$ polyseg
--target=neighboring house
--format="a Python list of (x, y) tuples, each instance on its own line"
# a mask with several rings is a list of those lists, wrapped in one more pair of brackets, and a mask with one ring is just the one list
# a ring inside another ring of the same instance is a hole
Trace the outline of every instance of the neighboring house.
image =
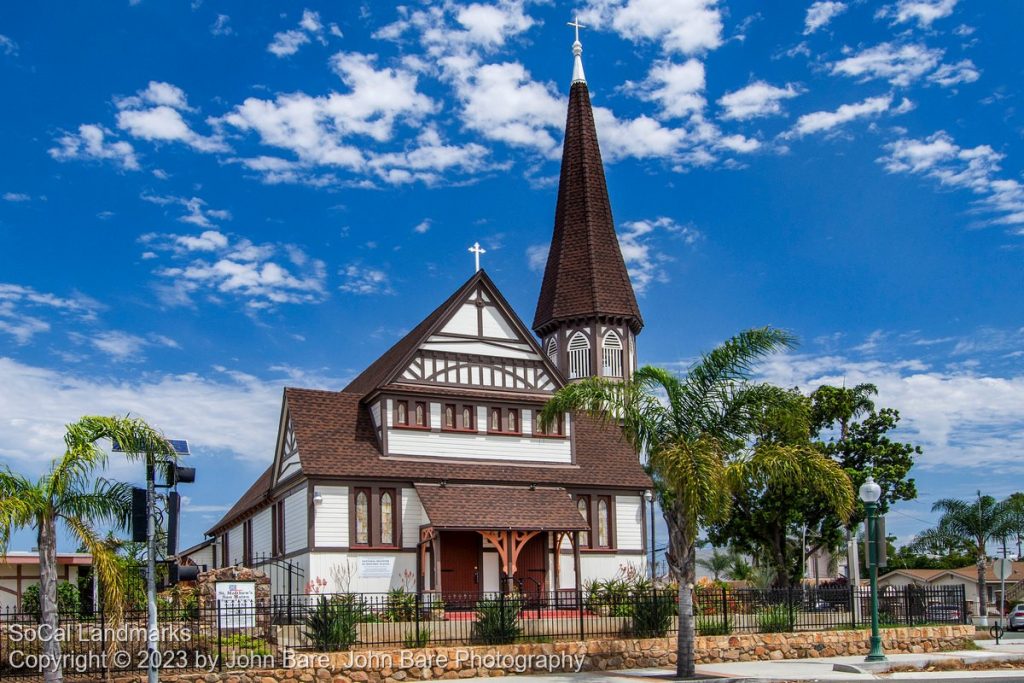
[(217, 567), (217, 548), (216, 539), (212, 538), (208, 538), (202, 542), (182, 551), (178, 553), (177, 557), (179, 565), (190, 566), (197, 566), (202, 570), (213, 568)]
[[(910, 585), (923, 586), (940, 586), (963, 585), (965, 590), (965, 596), (974, 614), (978, 614), (977, 569), (973, 564), (965, 567), (954, 569), (895, 569), (878, 578), (880, 589)], [(1014, 561), (1012, 576), (1006, 580), (1006, 602), (1008, 607), (1019, 602), (1024, 602), (1024, 562)], [(1001, 581), (996, 577), (990, 561), (986, 576), (986, 599), (990, 612), (998, 612), (1000, 597)]]
[[(29, 586), (39, 584), (39, 553), (17, 551), (8, 553), (5, 557), (0, 557), (0, 610), (21, 610), (23, 593)], [(84, 553), (59, 553), (56, 557), (58, 566), (57, 573), (58, 581), (68, 581), (76, 585), (80, 570), (92, 566), (92, 556)]]
[(266, 556), (297, 565), (319, 591), (383, 592), (398, 586), (462, 595), (498, 590), (513, 579), (523, 590), (548, 591), (575, 587), (581, 580), (613, 577), (624, 563), (644, 567), (646, 538), (644, 491), (652, 485), (618, 426), (568, 413), (543, 430), (536, 418), (547, 400), (569, 381), (594, 376), (627, 380), (637, 367), (635, 339), (644, 325), (615, 232), (588, 91), (577, 54), (571, 89), (553, 236), (531, 331), (482, 269), (341, 391), (285, 389), (274, 462), (207, 534), (216, 539), (216, 564), (266, 564)]

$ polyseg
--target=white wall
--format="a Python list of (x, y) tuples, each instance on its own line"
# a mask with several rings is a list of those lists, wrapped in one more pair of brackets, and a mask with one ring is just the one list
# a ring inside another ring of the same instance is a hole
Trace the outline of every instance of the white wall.
[(228, 531), (228, 555), (224, 558), (225, 562), (221, 563), (231, 565), (242, 562), (244, 549), (243, 536), (243, 525), (239, 524)]
[[(16, 578), (18, 568), (14, 565), (5, 565), (0, 562), (0, 610), (17, 610), (17, 598), (16, 593), (18, 584)], [(39, 564), (20, 564), (22, 571), (21, 589), (23, 593), (28, 587), (39, 583)], [(60, 565), (57, 570), (58, 583), (68, 581), (74, 585), (77, 585), (79, 566), (75, 565)], [(68, 579), (63, 578), (65, 570), (68, 572)]]
[[(581, 570), (583, 581), (601, 580), (614, 578), (624, 566), (631, 565), (640, 569), (642, 574), (647, 566), (643, 555), (635, 554), (598, 554), (582, 553), (581, 558)], [(560, 559), (561, 579), (559, 588), (572, 588), (576, 587), (573, 557), (571, 553), (563, 553)], [(551, 578), (553, 582), (553, 573)]]
[(186, 555), (198, 566), (206, 566), (210, 568), (214, 568), (213, 561), (214, 554), (213, 550), (214, 546), (213, 544), (209, 544), (192, 553)]
[(419, 541), (419, 527), (426, 522), (425, 514), (415, 489), (411, 488), (405, 488), (401, 490), (402, 512), (402, 546), (408, 548), (413, 548), (417, 546)]
[(314, 491), (321, 494), (323, 500), (321, 504), (313, 507), (315, 516), (314, 523), (315, 545), (319, 547), (343, 547), (348, 545), (349, 515), (348, 487), (316, 486)]
[(478, 433), (435, 432), (392, 428), (388, 430), (388, 452), (393, 455), (413, 455), (480, 460), (512, 460), (524, 462), (547, 462), (563, 464), (570, 464), (572, 460), (571, 444), (567, 426), (566, 437), (561, 439), (490, 435)]
[(500, 556), (496, 551), (492, 552), (485, 551), (483, 554), (482, 576), (483, 584), (482, 590), (486, 592), (495, 592), (500, 590)]
[[(307, 546), (307, 493), (305, 488), (300, 488), (285, 499), (284, 505), (285, 527), (285, 552), (288, 553), (300, 550)], [(229, 541), (232, 545), (232, 554), (234, 549), (233, 541)]]
[(627, 496), (617, 495), (615, 499), (615, 518), (617, 538), (617, 548), (624, 550), (643, 550), (643, 509), (641, 496)]
[[(381, 593), (403, 585), (414, 590), (416, 585), (416, 554), (411, 552), (393, 553), (375, 552), (371, 553), (313, 552), (308, 556), (310, 566), (307, 575), (312, 581), (322, 577), (328, 582), (323, 592), (338, 592), (346, 590), (344, 575), (347, 571), (349, 577), (347, 590), (354, 592)], [(385, 578), (367, 578), (359, 576), (359, 556), (378, 558), (385, 557), (395, 557), (392, 574)]]
[(261, 556), (270, 556), (272, 549), (272, 544), (271, 517), (272, 513), (270, 508), (264, 508), (257, 513), (253, 518), (252, 527), (252, 554), (255, 559)]

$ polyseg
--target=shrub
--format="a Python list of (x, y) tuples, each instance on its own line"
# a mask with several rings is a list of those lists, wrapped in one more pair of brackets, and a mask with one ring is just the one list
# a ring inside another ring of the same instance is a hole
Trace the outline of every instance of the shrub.
[(315, 607), (306, 619), (304, 634), (316, 649), (323, 651), (336, 651), (348, 649), (358, 641), (357, 624), (365, 620), (365, 605), (353, 596), (347, 595), (330, 601), (326, 596), (320, 596)]
[(414, 649), (423, 648), (427, 646), (430, 640), (432, 634), (430, 629), (422, 627), (418, 636), (415, 631), (411, 631), (406, 634), (403, 640), (403, 647), (406, 649)]
[(728, 635), (732, 632), (727, 621), (724, 616), (697, 616), (696, 621), (696, 630), (698, 635), (705, 636), (711, 636)]
[[(80, 612), (80, 595), (77, 587), (66, 581), (57, 582), (57, 602), (59, 617), (78, 617)], [(22, 610), (38, 619), (41, 619), (40, 588), (39, 584), (34, 584), (25, 589), (22, 596)]]
[(520, 622), (520, 613), (522, 606), (522, 599), (514, 595), (496, 599), (483, 600), (477, 603), (477, 618), (473, 625), (472, 636), (474, 641), (482, 644), (495, 645), (512, 643), (523, 634)]
[(245, 652), (246, 654), (254, 656), (266, 656), (271, 654), (271, 650), (266, 640), (248, 635), (248, 634), (237, 633), (222, 636), (219, 641), (222, 647)]
[(415, 593), (407, 592), (405, 588), (399, 587), (390, 590), (387, 597), (387, 602), (384, 614), (385, 620), (392, 622), (401, 622), (412, 621), (415, 616), (416, 597)]
[(790, 615), (789, 607), (785, 604), (769, 605), (761, 609), (757, 615), (758, 628), (760, 633), (770, 633), (787, 632), (791, 630)]
[(662, 637), (668, 632), (672, 617), (678, 612), (674, 594), (666, 591), (647, 590), (649, 591), (634, 593), (633, 600), (634, 611), (632, 626), (633, 635), (640, 638)]

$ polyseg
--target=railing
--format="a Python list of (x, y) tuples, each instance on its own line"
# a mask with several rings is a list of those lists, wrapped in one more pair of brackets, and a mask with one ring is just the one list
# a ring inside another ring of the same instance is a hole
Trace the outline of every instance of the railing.
[[(766, 590), (716, 588), (695, 590), (695, 627), (698, 635), (721, 635), (733, 633), (763, 633), (868, 628), (871, 622), (870, 589), (866, 587), (798, 588)], [(920, 587), (909, 585), (881, 590), (879, 596), (879, 622), (882, 627), (969, 623), (964, 586)]]
[[(286, 654), (298, 650), (345, 650), (353, 648), (420, 647), (434, 644), (463, 645), (626, 637), (659, 637), (674, 634), (678, 628), (675, 590), (578, 591), (571, 589), (544, 593), (437, 594), (396, 591), (371, 594), (280, 595), (261, 603), (224, 603), (207, 606), (161, 604), (158, 617), (160, 626), (157, 664), (169, 672), (280, 668), (286, 665)], [(756, 590), (715, 588), (694, 591), (695, 625), (698, 635), (866, 628), (870, 622), (870, 598), (868, 589), (852, 588)], [(60, 642), (67, 678), (89, 676), (91, 681), (107, 673), (137, 673), (148, 665), (145, 610), (129, 609), (117, 625), (101, 610), (93, 614), (60, 614)], [(965, 591), (962, 586), (927, 588), (908, 587), (883, 590), (879, 603), (882, 626), (966, 623)], [(38, 614), (0, 609), (0, 681), (40, 679), (45, 630), (40, 630)]]

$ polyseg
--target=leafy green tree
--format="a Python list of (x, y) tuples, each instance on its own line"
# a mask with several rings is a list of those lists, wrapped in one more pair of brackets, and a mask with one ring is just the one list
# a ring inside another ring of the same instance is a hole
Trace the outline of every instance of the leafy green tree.
[(795, 339), (785, 331), (769, 328), (756, 328), (741, 333), (705, 355), (682, 376), (649, 365), (637, 370), (629, 381), (623, 382), (591, 377), (565, 386), (548, 402), (541, 415), (542, 424), (550, 424), (567, 411), (582, 411), (622, 425), (626, 437), (639, 453), (644, 453), (669, 530), (669, 544), (666, 556), (671, 572), (679, 581), (679, 622), (677, 675), (691, 678), (694, 674), (694, 619), (691, 586), (694, 579), (694, 550), (699, 528), (726, 518), (730, 504), (727, 456), (746, 438), (748, 423), (746, 405), (735, 400), (757, 361), (772, 352), (793, 346)]
[(808, 509), (819, 510), (839, 520), (847, 519), (853, 510), (855, 495), (847, 473), (812, 444), (810, 437), (811, 401), (795, 389), (785, 389), (770, 385), (758, 385), (745, 390), (743, 400), (747, 403), (752, 437), (749, 445), (741, 449), (730, 470), (733, 514), (725, 521), (712, 526), (708, 534), (715, 543), (730, 543), (742, 550), (764, 559), (773, 568), (778, 583), (794, 585), (802, 579), (804, 556), (801, 537)]
[(753, 573), (753, 567), (744, 556), (738, 553), (734, 553), (731, 558), (731, 562), (725, 573), (725, 577), (730, 580), (737, 581), (749, 581)]
[[(120, 613), (124, 576), (115, 553), (106, 545), (97, 527), (111, 525), (124, 528), (130, 516), (131, 491), (126, 484), (108, 481), (94, 474), (107, 463), (107, 454), (96, 445), (102, 439), (109, 439), (119, 444), (127, 454), (138, 453), (141, 444), (146, 443), (145, 449), (174, 453), (170, 444), (141, 420), (125, 418), (84, 417), (66, 427), (64, 455), (52, 462), (50, 470), (35, 482), (15, 473), (8, 467), (0, 471), (0, 559), (6, 555), (11, 536), (17, 529), (32, 528), (36, 529), (40, 568), (40, 603), (41, 623), (54, 630), (58, 623), (57, 580), (57, 525), (62, 524), (93, 557), (93, 563), (112, 617), (116, 620)], [(63, 681), (60, 639), (52, 638), (43, 641), (41, 650), (59, 664), (43, 673), (47, 683)]]
[(696, 559), (696, 564), (712, 574), (714, 581), (720, 580), (721, 575), (725, 574), (733, 564), (734, 558), (732, 552), (723, 552), (716, 548), (709, 557), (703, 558)]
[(1017, 546), (1017, 558), (1021, 560), (1022, 546), (1022, 541), (1024, 541), (1024, 493), (1017, 492), (1012, 494), (1006, 499), (1006, 503), (1008, 511), (1008, 538), (1013, 538)]
[(919, 548), (932, 547), (962, 547), (969, 544), (977, 570), (977, 587), (979, 598), (979, 615), (987, 615), (986, 594), (987, 590), (986, 573), (988, 558), (987, 546), (992, 542), (1007, 537), (1010, 532), (1010, 509), (1006, 501), (998, 501), (991, 496), (983, 495), (979, 492), (976, 500), (948, 499), (937, 500), (931, 511), (942, 513), (936, 527), (923, 531), (915, 537), (914, 545)]

